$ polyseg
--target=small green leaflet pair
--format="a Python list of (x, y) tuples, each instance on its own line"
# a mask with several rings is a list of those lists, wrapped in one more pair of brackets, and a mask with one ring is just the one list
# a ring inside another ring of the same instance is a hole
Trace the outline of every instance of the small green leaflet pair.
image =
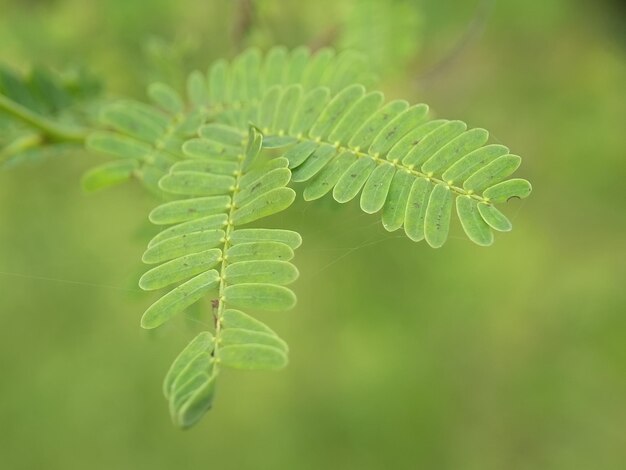
[(297, 193), (287, 185), (301, 182), (303, 198), (310, 201), (331, 193), (336, 202), (345, 203), (358, 197), (361, 209), (367, 213), (379, 213), (386, 231), (403, 230), (412, 241), (424, 240), (435, 249), (447, 242), (454, 207), (464, 232), (476, 245), (492, 245), (495, 231), (510, 231), (511, 223), (494, 205), (529, 195), (531, 184), (520, 178), (509, 179), (522, 160), (503, 145), (488, 143), (489, 133), (483, 129), (470, 129), (461, 121), (430, 118), (427, 105), (397, 100), (385, 103), (383, 95), (348, 79), (361, 73), (355, 56), (324, 50), (312, 55), (303, 47), (290, 52), (277, 47), (264, 56), (253, 48), (230, 62), (217, 61), (205, 76), (197, 71), (189, 76), (186, 100), (165, 84), (152, 85), (148, 91), (154, 105), (122, 101), (102, 111), (103, 130), (91, 134), (86, 145), (118, 159), (90, 172), (84, 180), (89, 190), (108, 186), (135, 176), (165, 201), (151, 212), (150, 220), (164, 229), (150, 241), (142, 261), (154, 266), (139, 280), (142, 289), (153, 290), (175, 286), (145, 311), (141, 326), (154, 329), (202, 298), (213, 300), (214, 333), (203, 332), (183, 351), (168, 374), (165, 390), (174, 422), (183, 427), (192, 426), (212, 404), (216, 376), (222, 366), (246, 369), (278, 369), (287, 363), (287, 346), (274, 332), (241, 310), (287, 310), (295, 305), (295, 296), (288, 286), (299, 274), (290, 261), (301, 242), (300, 235), (287, 230), (245, 227), (289, 207)]

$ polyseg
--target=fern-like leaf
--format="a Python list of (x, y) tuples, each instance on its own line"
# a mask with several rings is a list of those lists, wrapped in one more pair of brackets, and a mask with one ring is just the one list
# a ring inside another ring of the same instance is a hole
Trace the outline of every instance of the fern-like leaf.
[[(301, 240), (297, 233), (280, 229), (239, 228), (287, 208), (293, 201), (296, 193), (286, 186), (291, 182), (304, 184), (303, 197), (312, 201), (330, 193), (337, 202), (345, 203), (359, 197), (361, 208), (368, 213), (381, 213), (383, 225), (389, 232), (403, 228), (408, 238), (440, 248), (447, 239), (454, 208), (468, 238), (481, 246), (493, 243), (493, 230), (510, 231), (511, 223), (494, 205), (529, 195), (531, 187), (525, 179), (507, 179), (521, 163), (504, 145), (488, 143), (488, 131), (468, 128), (462, 121), (430, 118), (427, 105), (397, 100), (386, 103), (381, 92), (370, 92), (354, 78), (360, 76), (358, 56), (324, 50), (312, 55), (305, 49), (274, 48), (264, 57), (254, 48), (228, 62), (221, 60), (211, 66), (206, 76), (196, 71), (189, 76), (186, 99), (164, 85), (153, 85), (148, 91), (156, 106), (123, 102), (106, 109), (101, 118), (109, 130), (95, 133), (88, 139), (90, 147), (119, 157), (108, 169), (95, 171), (86, 179), (116, 182), (137, 174), (154, 190), (165, 196), (166, 201), (151, 212), (150, 221), (165, 228), (151, 240), (142, 260), (154, 266), (139, 280), (142, 289), (153, 290), (175, 286), (146, 310), (141, 323), (146, 328), (156, 328), (202, 298), (213, 299), (215, 330), (196, 337), (173, 364), (164, 385), (174, 422), (185, 428), (195, 423), (212, 404), (216, 377), (223, 366), (244, 369), (279, 369), (287, 363), (287, 346), (274, 332), (239, 309), (285, 310), (294, 306), (295, 296), (288, 286), (299, 274), (290, 261)], [(283, 155), (272, 159), (262, 158), (268, 153)], [(278, 150), (261, 153), (262, 148)]]
[[(284, 367), (287, 362), (287, 344), (266, 326), (237, 309), (287, 310), (295, 305), (295, 294), (286, 286), (298, 278), (298, 271), (290, 261), (301, 241), (297, 233), (278, 229), (240, 228), (241, 226), (286, 209), (295, 199), (295, 191), (286, 187), (291, 175), (286, 158), (263, 160), (259, 157), (263, 138), (253, 127), (247, 137), (217, 125), (209, 125), (199, 129), (201, 137), (187, 142), (182, 149), (191, 159), (175, 164), (159, 181), (160, 189), (179, 199), (164, 203), (153, 210), (150, 216), (151, 222), (167, 227), (150, 242), (143, 258), (146, 263), (157, 265), (142, 275), (139, 286), (146, 290), (160, 289), (172, 285), (176, 286), (148, 308), (141, 319), (143, 328), (158, 327), (206, 295), (213, 299), (215, 326), (214, 334), (204, 332), (191, 342), (174, 363), (166, 378), (164, 387), (174, 422), (183, 428), (194, 424), (212, 404), (215, 379), (221, 367), (274, 370)], [(232, 147), (228, 156), (212, 152), (215, 145), (223, 145), (227, 142)]]
[(424, 239), (433, 247), (441, 247), (447, 239), (453, 203), (456, 198), (457, 213), (467, 237), (479, 245), (489, 245), (494, 241), (491, 229), (510, 230), (510, 224), (494, 205), (515, 197), (524, 199), (532, 189), (527, 181), (519, 179), (506, 180), (518, 167), (521, 160), (502, 145), (488, 144), (488, 132), (483, 129), (469, 129), (462, 121), (429, 120), (426, 105), (407, 106), (404, 102), (392, 102), (369, 113), (362, 113), (361, 108), (372, 109), (375, 93), (366, 94), (362, 87), (354, 85), (341, 91), (315, 112), (316, 116), (306, 128), (298, 127), (297, 131), (272, 128), (264, 129), (270, 134), (293, 135), (299, 142), (284, 155), (290, 160), (294, 182), (305, 182), (304, 197), (308, 200), (316, 199), (331, 191), (335, 200), (343, 204), (360, 195), (360, 206), (367, 213), (382, 211), (383, 226), (391, 232), (403, 227), (407, 236), (416, 241)]
[[(305, 199), (314, 200), (330, 192), (338, 202), (345, 203), (360, 195), (360, 205), (366, 213), (382, 212), (382, 223), (389, 232), (403, 228), (407, 236), (416, 242), (424, 239), (433, 247), (441, 247), (447, 239), (454, 206), (463, 228), (469, 239), (480, 245), (490, 245), (493, 241), (492, 230), (507, 231), (512, 225), (494, 205), (515, 198), (525, 198), (532, 189), (527, 181), (519, 179), (506, 180), (520, 165), (520, 157), (510, 154), (506, 146), (488, 143), (489, 133), (483, 129), (468, 129), (465, 123), (457, 120), (431, 119), (428, 115), (428, 106), (422, 104), (411, 106), (406, 101), (398, 100), (383, 104), (383, 94), (369, 91), (358, 83), (335, 89), (324, 86), (307, 87), (301, 84), (284, 82), (276, 86), (276, 76), (284, 76), (284, 60), (278, 59), (282, 54), (271, 53), (265, 62), (264, 76), (254, 86), (242, 87), (243, 78), (234, 81), (242, 89), (236, 95), (241, 97), (246, 89), (265, 90), (260, 99), (246, 108), (245, 119), (262, 129), (269, 147), (290, 147), (283, 153), (293, 171), (292, 181), (306, 183), (303, 194)], [(221, 122), (219, 132), (225, 136), (236, 133), (242, 127), (237, 119), (217, 119)], [(240, 70), (241, 77), (247, 77), (245, 71), (255, 68), (242, 66), (256, 53), (247, 53), (235, 61), (233, 70)], [(232, 143), (225, 137), (219, 144), (228, 145)], [(218, 71), (226, 67), (222, 61)], [(225, 89), (225, 81), (218, 89)], [(310, 63), (323, 60), (318, 57)]]

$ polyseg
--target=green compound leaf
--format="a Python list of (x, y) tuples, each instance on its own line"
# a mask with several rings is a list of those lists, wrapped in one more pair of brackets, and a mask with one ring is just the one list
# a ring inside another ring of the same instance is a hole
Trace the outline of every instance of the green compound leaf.
[[(382, 93), (369, 91), (361, 84), (363, 58), (350, 53), (335, 54), (327, 48), (312, 54), (304, 47), (291, 51), (277, 46), (264, 55), (252, 48), (229, 62), (222, 60), (212, 64), (206, 76), (196, 71), (189, 76), (186, 97), (160, 84), (149, 88), (156, 107), (126, 102), (116, 103), (102, 113), (103, 128), (89, 138), (89, 147), (133, 163), (132, 175), (142, 178), (166, 200), (151, 212), (150, 221), (165, 228), (150, 241), (143, 260), (154, 265), (140, 280), (141, 287), (147, 289), (176, 286), (147, 310), (142, 324), (155, 327), (204, 296), (212, 305), (204, 320), (215, 325), (215, 339), (185, 359), (186, 367), (177, 369), (176, 378), (167, 380), (173, 421), (183, 428), (192, 425), (212, 404), (217, 377), (222, 367), (274, 370), (286, 366), (288, 346), (267, 326), (236, 308), (258, 310), (286, 310), (296, 305), (295, 295), (287, 286), (299, 275), (291, 261), (302, 240), (299, 234), (290, 230), (262, 228), (265, 218), (291, 206), (296, 194), (287, 184), (302, 183), (304, 199), (315, 200), (331, 192), (335, 200), (343, 204), (359, 196), (363, 212), (379, 213), (386, 231), (403, 230), (412, 241), (425, 240), (432, 248), (442, 247), (448, 238), (454, 205), (466, 237), (480, 246), (493, 244), (493, 230), (508, 231), (512, 224), (494, 205), (531, 192), (530, 182), (520, 179), (508, 179), (521, 163), (504, 145), (488, 143), (489, 133), (458, 120), (432, 119), (425, 104), (410, 105), (402, 99), (385, 103)], [(240, 228), (253, 222), (260, 227)]]
[[(275, 136), (294, 138), (294, 144), (283, 152), (292, 170), (292, 182), (305, 183), (303, 193), (304, 200), (315, 200), (331, 192), (338, 202), (345, 203), (360, 195), (361, 208), (368, 213), (382, 212), (383, 226), (391, 232), (405, 226), (405, 233), (414, 241), (425, 239), (432, 246), (440, 247), (447, 239), (455, 198), (469, 196), (478, 203), (492, 204), (505, 201), (510, 197), (525, 197), (530, 191), (530, 186), (497, 186), (519, 167), (519, 157), (508, 154), (506, 146), (488, 143), (489, 133), (481, 128), (469, 129), (464, 122), (457, 120), (430, 119), (427, 105), (421, 104), (410, 106), (400, 99), (383, 105), (379, 92), (367, 93), (361, 85), (349, 84), (342, 89), (328, 93), (326, 88), (318, 88), (302, 94), (289, 131), (283, 120), (279, 129), (264, 122), (263, 130), (269, 140)], [(474, 230), (469, 238), (480, 245), (491, 239), (489, 234), (480, 238)], [(432, 191), (441, 184), (451, 192), (445, 199), (438, 198), (444, 193)], [(291, 110), (297, 93), (291, 92), (289, 104)], [(427, 218), (434, 222), (433, 227), (426, 224)], [(502, 193), (490, 188), (504, 189)], [(428, 211), (430, 203), (436, 205)], [(493, 227), (487, 223), (489, 232)]]
[[(421, 190), (420, 195), (431, 194), (432, 188), (443, 181), (450, 187), (453, 198), (473, 194), (496, 184), (516, 167), (512, 158), (501, 159), (508, 149), (499, 145), (487, 144), (488, 132), (482, 129), (469, 129), (462, 121), (429, 120), (426, 105), (409, 106), (403, 101), (395, 101), (383, 106), (380, 93), (366, 93), (361, 86), (348, 86), (334, 93), (318, 86), (307, 93), (303, 84), (286, 85), (274, 75), (273, 85), (260, 95), (260, 125), (266, 135), (264, 140), (275, 141), (270, 147), (277, 148), (290, 144), (283, 154), (293, 171), (292, 181), (309, 182), (304, 189), (304, 197), (308, 200), (317, 199), (331, 191), (339, 202), (348, 202), (360, 193), (363, 211), (372, 213), (382, 210), (384, 227), (390, 230), (396, 230), (406, 224), (405, 232), (416, 241), (425, 238), (423, 224), (428, 204), (414, 202), (409, 209), (408, 199), (416, 179), (424, 180), (415, 186)], [(217, 131), (222, 137), (211, 136), (224, 145), (234, 145), (242, 136), (241, 131), (228, 130), (225, 125), (206, 126)], [(265, 177), (268, 181), (267, 188), (271, 190), (273, 178), (281, 185), (286, 173), (281, 171), (267, 176), (269, 172), (255, 175), (255, 179)], [(252, 221), (252, 207), (240, 208), (237, 223)], [(236, 202), (241, 206), (253, 201), (249, 188), (243, 188)], [(491, 203), (478, 194), (477, 202)], [(379, 164), (382, 158), (394, 164)], [(299, 52), (298, 62), (307, 57)], [(452, 206), (445, 205), (444, 209), (452, 211)], [(274, 59), (284, 56), (282, 51)], [(363, 116), (365, 108), (369, 116)]]
[[(157, 184), (168, 197), (176, 199), (165, 202), (151, 211), (150, 218), (156, 225), (170, 225), (152, 238), (143, 257), (144, 262), (155, 265), (142, 276), (139, 282), (141, 289), (153, 290), (172, 285), (176, 286), (146, 310), (142, 319), (143, 328), (155, 328), (202, 298), (209, 298), (213, 309), (212, 319), (215, 323), (215, 337), (210, 344), (205, 336), (192, 343), (174, 363), (164, 385), (173, 422), (183, 428), (193, 425), (212, 406), (217, 378), (221, 367), (248, 369), (279, 369), (287, 363), (288, 346), (271, 329), (244, 313), (229, 307), (275, 310), (292, 308), (296, 301), (294, 293), (284, 286), (296, 280), (299, 271), (289, 262), (294, 256), (294, 251), (301, 243), (300, 235), (292, 231), (277, 229), (238, 229), (240, 225), (261, 219), (284, 209), (293, 202), (296, 193), (286, 186), (292, 177), (286, 158), (267, 159), (263, 154), (263, 138), (256, 129), (251, 129), (241, 148), (220, 153), (220, 145), (233, 146), (244, 135), (224, 123), (217, 126), (206, 125), (201, 128), (201, 138), (193, 138), (183, 145), (193, 159), (176, 162)], [(242, 96), (250, 90), (239, 83), (238, 93)]]

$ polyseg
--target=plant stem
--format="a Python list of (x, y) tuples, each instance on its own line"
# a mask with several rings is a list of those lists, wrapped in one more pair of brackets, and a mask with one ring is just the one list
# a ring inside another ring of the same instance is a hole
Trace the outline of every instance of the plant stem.
[(35, 113), (22, 105), (10, 99), (4, 95), (0, 93), (0, 111), (3, 111), (40, 130), (46, 139), (55, 142), (70, 142), (83, 143), (87, 135), (87, 131), (84, 129), (61, 125), (45, 117)]

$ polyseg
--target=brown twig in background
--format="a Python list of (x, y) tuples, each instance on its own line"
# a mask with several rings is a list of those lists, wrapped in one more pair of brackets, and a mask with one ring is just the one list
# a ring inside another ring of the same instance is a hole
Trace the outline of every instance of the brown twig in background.
[(339, 36), (340, 32), (340, 25), (333, 25), (324, 31), (319, 35), (315, 37), (308, 43), (308, 47), (314, 52), (320, 49), (334, 45), (335, 42)]
[(237, 52), (240, 51), (244, 48), (244, 41), (250, 30), (254, 22), (255, 8), (253, 0), (238, 0), (235, 9), (234, 19), (231, 31), (232, 42)]
[(461, 36), (447, 53), (428, 68), (415, 79), (419, 82), (430, 80), (442, 72), (474, 41), (482, 35), (497, 0), (481, 0), (477, 7), (474, 15), (467, 27)]

